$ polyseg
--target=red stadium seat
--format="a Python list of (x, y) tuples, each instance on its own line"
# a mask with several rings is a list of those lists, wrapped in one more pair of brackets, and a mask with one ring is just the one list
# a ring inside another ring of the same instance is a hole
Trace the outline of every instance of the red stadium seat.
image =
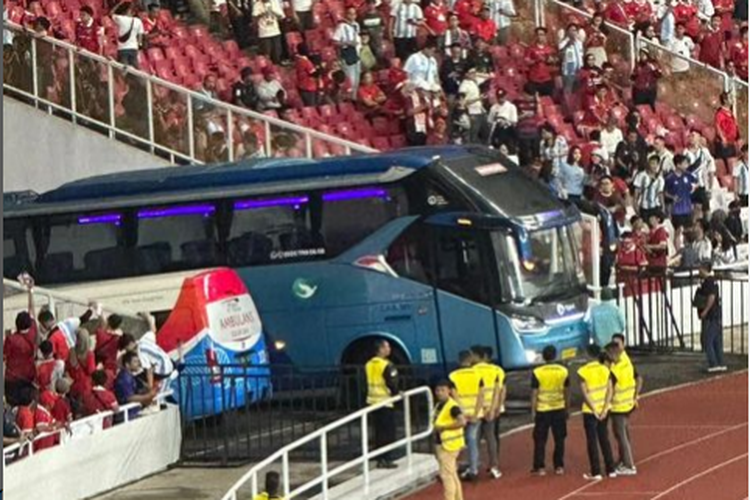
[(174, 79), (174, 73), (172, 69), (172, 62), (167, 60), (163, 60), (159, 61), (155, 61), (153, 64), (154, 71), (157, 76), (161, 78), (169, 81)]
[(59, 3), (55, 1), (51, 1), (44, 8), (47, 16), (49, 20), (53, 21), (53, 22), (63, 15), (63, 10)]
[(318, 113), (322, 119), (328, 123), (335, 123), (337, 119), (337, 114), (336, 110), (333, 105), (322, 105), (318, 107)]
[(386, 151), (390, 149), (390, 143), (386, 137), (375, 137), (370, 139), (373, 147), (374, 148), (381, 151)]
[(191, 59), (200, 59), (204, 58), (204, 54), (194, 45), (186, 45), (184, 48), (185, 55)]
[(231, 39), (223, 42), (224, 49), (227, 54), (232, 58), (236, 58), (242, 55), (242, 53), (236, 41)]
[(407, 145), (406, 135), (396, 135), (389, 138), (389, 142), (390, 146), (394, 149), (398, 149), (405, 148)]
[(160, 61), (165, 59), (165, 55), (161, 48), (155, 47), (147, 49), (148, 59), (153, 62)]

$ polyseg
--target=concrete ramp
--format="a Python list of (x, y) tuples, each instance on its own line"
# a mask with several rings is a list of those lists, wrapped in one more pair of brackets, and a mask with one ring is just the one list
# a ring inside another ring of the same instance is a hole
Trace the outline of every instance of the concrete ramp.
[[(411, 472), (407, 466), (406, 457), (397, 461), (399, 468), (390, 470), (382, 469), (371, 469), (370, 474), (371, 484), (369, 494), (364, 493), (363, 479), (361, 475), (331, 488), (328, 495), (329, 500), (387, 500), (396, 498), (434, 480), (438, 471), (438, 465), (434, 456), (427, 454), (414, 454)], [(312, 500), (323, 500), (323, 494), (315, 496)]]
[(67, 182), (91, 176), (169, 165), (168, 161), (86, 128), (44, 112), (10, 97), (3, 97), (3, 188), (4, 192), (32, 190), (40, 193), (58, 187)]

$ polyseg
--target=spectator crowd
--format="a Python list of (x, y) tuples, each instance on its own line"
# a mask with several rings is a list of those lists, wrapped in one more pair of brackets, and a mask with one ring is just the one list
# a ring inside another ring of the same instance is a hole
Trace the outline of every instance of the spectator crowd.
[(34, 452), (60, 444), (60, 433), (70, 432), (73, 420), (108, 412), (102, 423), (104, 429), (125, 420), (120, 407), (130, 404), (129, 417), (133, 418), (156, 402), (158, 395), (166, 390), (169, 380), (176, 372), (171, 359), (155, 342), (153, 317), (144, 314), (151, 331), (137, 341), (133, 335), (122, 331), (123, 318), (117, 314), (103, 315), (99, 304), (93, 303), (81, 317), (58, 321), (48, 309), (42, 309), (36, 316), (33, 301), (33, 279), (25, 275), (22, 282), (28, 287), (29, 309), (18, 314), (15, 321), (15, 330), (6, 332), (3, 348), (4, 372), (4, 446), (33, 440)]

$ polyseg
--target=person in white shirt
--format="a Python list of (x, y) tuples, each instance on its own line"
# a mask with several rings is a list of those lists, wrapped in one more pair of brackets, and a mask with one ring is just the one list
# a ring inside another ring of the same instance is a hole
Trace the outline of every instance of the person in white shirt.
[(648, 168), (639, 172), (634, 179), (633, 186), (635, 190), (635, 207), (643, 220), (647, 220), (651, 215), (664, 209), (664, 178), (659, 172), (659, 158), (654, 155), (649, 158)]
[(458, 91), (459, 95), (463, 94), (465, 103), (470, 120), (469, 143), (478, 143), (480, 134), (486, 122), (486, 113), (483, 101), (484, 97), (481, 92), (477, 80), (477, 72), (476, 68), (472, 67), (467, 70), (464, 78), (459, 87)]
[(496, 23), (497, 29), (497, 43), (500, 45), (506, 45), (509, 39), (511, 25), (512, 19), (518, 16), (513, 0), (489, 0), (486, 4), (490, 10), (492, 20)]
[(138, 52), (145, 32), (142, 21), (134, 15), (134, 7), (133, 3), (119, 3), (113, 9), (114, 13), (112, 17), (118, 29), (118, 62), (138, 69)]
[(620, 143), (624, 141), (624, 137), (622, 131), (617, 125), (617, 119), (614, 117), (610, 117), (605, 128), (600, 133), (600, 144), (610, 158), (614, 158), (617, 147)]
[(280, 64), (283, 56), (282, 38), (279, 20), (284, 19), (284, 12), (279, 0), (258, 0), (254, 2), (252, 14), (257, 23), (260, 52), (271, 59), (274, 64)]
[(692, 196), (693, 204), (702, 206), (704, 213), (708, 213), (710, 206), (711, 192), (713, 188), (716, 169), (714, 158), (704, 143), (704, 140), (700, 132), (693, 130), (690, 135), (690, 142), (684, 153), (688, 160), (688, 171), (696, 177), (698, 187)]
[(692, 56), (695, 45), (693, 41), (686, 33), (684, 24), (677, 24), (674, 38), (668, 43), (667, 48), (682, 57), (672, 57), (671, 65), (673, 74), (686, 73), (690, 68), (690, 63), (683, 58), (691, 58)]
[(396, 56), (404, 62), (410, 56), (418, 50), (417, 37), (417, 31), (420, 26), (424, 26), (424, 16), (421, 7), (411, 0), (402, 0), (399, 2), (394, 2), (391, 11), (391, 17), (392, 35)]
[(518, 122), (518, 113), (516, 105), (507, 99), (507, 92), (503, 89), (497, 89), (497, 103), (491, 107), (488, 116), (488, 123), (491, 128), (490, 137), (490, 143), (495, 148), (500, 148), (503, 144), (510, 150), (515, 150), (517, 135), (516, 127)]
[(674, 38), (675, 34), (675, 26), (676, 20), (673, 9), (676, 4), (676, 0), (664, 0), (656, 5), (656, 18), (661, 26), (660, 39), (663, 45), (668, 46)]
[(403, 68), (408, 76), (409, 82), (413, 84), (417, 87), (428, 91), (434, 88), (439, 88), (440, 84), (437, 61), (435, 57), (436, 49), (436, 44), (428, 42), (422, 50), (410, 56), (407, 60)]
[(663, 176), (674, 170), (674, 155), (667, 147), (665, 139), (663, 136), (659, 136), (654, 139), (654, 154), (659, 158), (659, 174)]
[(313, 8), (316, 0), (291, 0), (291, 5), (292, 5), (297, 24), (300, 30), (304, 31), (311, 30), (314, 28)]
[(750, 166), (748, 162), (748, 145), (746, 144), (742, 146), (741, 153), (741, 157), (736, 164), (732, 173), (735, 180), (735, 190), (742, 207), (748, 207), (748, 195), (750, 192)]
[(357, 11), (355, 7), (350, 7), (346, 9), (344, 20), (343, 18), (339, 23), (333, 35), (333, 39), (339, 47), (342, 60), (343, 71), (345, 72), (350, 82), (354, 99), (356, 99), (360, 81), (361, 73), (361, 66), (360, 53), (362, 45), (360, 34), (360, 27), (357, 21)]
[(698, 13), (697, 15), (700, 20), (705, 23), (710, 23), (711, 19), (715, 13), (715, 8), (713, 4), (712, 0), (697, 0), (696, 5), (698, 9)]
[[(12, 47), (13, 43), (13, 39), (14, 35), (12, 31), (4, 28), (3, 31), (3, 44), (7, 51)], [(3, 21), (7, 22), (9, 19), (8, 7), (7, 2), (3, 2)]]
[(560, 52), (561, 68), (564, 89), (566, 93), (572, 93), (575, 89), (575, 85), (578, 78), (578, 72), (583, 66), (584, 48), (579, 29), (575, 24), (571, 24), (566, 29), (566, 36), (560, 42), (558, 47)]
[(286, 99), (286, 92), (276, 75), (275, 70), (269, 66), (263, 69), (263, 80), (259, 82), (256, 89), (259, 99), (259, 111), (272, 110), (277, 110), (283, 107)]

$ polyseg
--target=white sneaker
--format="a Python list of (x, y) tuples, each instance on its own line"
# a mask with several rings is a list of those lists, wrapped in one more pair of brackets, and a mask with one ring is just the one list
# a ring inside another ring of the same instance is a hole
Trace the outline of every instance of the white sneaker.
[(555, 474), (559, 476), (561, 476), (565, 474), (565, 472), (564, 468), (560, 467), (555, 469)]
[(617, 477), (618, 476), (618, 472), (611, 472), (607, 474), (608, 478), (613, 479)]
[(631, 468), (626, 467), (622, 466), (624, 467), (618, 468), (616, 472), (618, 476), (633, 476), (637, 475), (637, 471), (635, 467)]
[(490, 469), (490, 473), (491, 475), (494, 479), (498, 479), (502, 477), (502, 473), (498, 468), (494, 467)]
[(719, 366), (715, 366), (713, 367), (709, 367), (707, 370), (708, 373), (715, 373), (721, 371), (721, 367)]
[(716, 371), (719, 372), (726, 372), (728, 370), (727, 366), (718, 366)]
[(587, 473), (583, 473), (583, 478), (588, 481), (600, 481), (603, 479), (602, 475), (592, 475)]

